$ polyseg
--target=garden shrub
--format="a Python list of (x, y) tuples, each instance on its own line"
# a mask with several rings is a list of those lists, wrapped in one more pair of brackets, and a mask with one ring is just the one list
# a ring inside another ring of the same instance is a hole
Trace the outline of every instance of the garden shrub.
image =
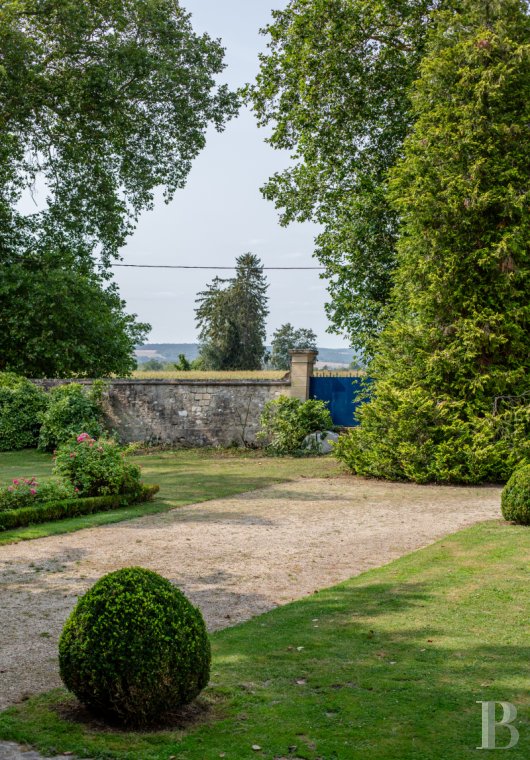
[(39, 418), (46, 408), (47, 402), (47, 396), (45, 392), (26, 379), (11, 373), (0, 373), (0, 451), (18, 450), (37, 446), (40, 424)]
[(172, 711), (191, 702), (208, 683), (211, 657), (209, 641), (202, 615), (177, 588), (164, 578), (148, 570), (132, 567), (108, 574), (97, 582), (78, 602), (64, 627), (59, 644), (60, 673), (64, 683), (88, 709), (97, 715), (126, 726), (145, 727), (161, 722)]
[[(333, 423), (330, 412), (325, 402), (311, 399), (303, 402), (301, 400), (282, 396), (267, 403), (261, 416), (261, 429), (257, 437), (265, 443), (269, 452), (278, 455), (294, 454), (303, 452), (304, 441), (307, 436), (318, 431), (326, 431), (333, 427)], [(305, 453), (311, 453), (307, 449)]]
[(41, 484), (34, 478), (15, 478), (10, 486), (0, 489), (0, 511), (13, 510), (40, 505), (50, 502), (76, 498), (76, 489), (70, 482), (49, 480)]
[(5, 511), (0, 511), (0, 531), (13, 529), (41, 523), (113, 510), (132, 505), (151, 501), (159, 490), (159, 486), (153, 485), (142, 485), (140, 489), (131, 494), (123, 494), (86, 498), (75, 498), (59, 501), (52, 501), (18, 509), (9, 509)]
[(505, 519), (522, 525), (530, 525), (530, 464), (520, 468), (514, 472), (504, 489), (502, 495), (502, 513)]
[(374, 397), (374, 401), (362, 405), (357, 413), (362, 426), (340, 437), (333, 454), (358, 475), (423, 483), (433, 482), (477, 484), (483, 482), (506, 482), (517, 468), (530, 461), (530, 406), (524, 405), (505, 408), (497, 413), (479, 413), (472, 403), (440, 397), (435, 400), (422, 388), (397, 389), (386, 383), (379, 386), (380, 394)]
[(103, 431), (101, 420), (102, 416), (101, 401), (102, 388), (101, 383), (95, 383), (89, 387), (85, 387), (77, 383), (72, 383), (53, 388), (49, 393), (48, 405), (45, 411), (40, 417), (42, 425), (39, 438), (38, 448), (45, 451), (52, 451), (59, 445), (78, 435), (84, 431), (94, 437), (101, 435)]
[(59, 447), (55, 455), (55, 464), (54, 473), (68, 480), (78, 491), (81, 496), (95, 496), (133, 492), (140, 487), (141, 472), (139, 467), (127, 460), (126, 452), (115, 441), (103, 438), (96, 440), (86, 433), (82, 433), (74, 440)]

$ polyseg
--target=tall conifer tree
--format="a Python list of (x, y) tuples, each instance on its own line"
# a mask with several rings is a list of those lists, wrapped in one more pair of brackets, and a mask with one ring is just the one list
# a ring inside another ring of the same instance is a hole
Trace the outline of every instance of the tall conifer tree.
[(207, 369), (217, 370), (260, 370), (265, 357), (266, 319), (268, 314), (267, 295), (268, 286), (260, 259), (251, 253), (246, 253), (236, 259), (236, 276), (228, 281), (216, 277), (208, 289), (198, 295), (196, 314), (201, 344), (201, 356)]
[(338, 453), (357, 473), (421, 481), (472, 482), (504, 480), (519, 463), (530, 459), (530, 21), (524, 0), (464, 0), (459, 12), (440, 12), (412, 94), (416, 123), (405, 144), (404, 157), (391, 174), (392, 197), (402, 219), (393, 301), (395, 314), (381, 338), (372, 370), (375, 380), (373, 399), (360, 413), (362, 427), (344, 440)]

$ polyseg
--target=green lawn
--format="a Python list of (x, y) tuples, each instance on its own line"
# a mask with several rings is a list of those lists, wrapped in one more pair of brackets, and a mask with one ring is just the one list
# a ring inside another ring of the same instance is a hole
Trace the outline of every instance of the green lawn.
[[(118, 510), (42, 524), (0, 533), (0, 545), (50, 535), (75, 531), (98, 525), (113, 523), (194, 503), (241, 493), (302, 476), (311, 477), (327, 477), (337, 475), (340, 471), (340, 465), (331, 458), (269, 458), (253, 452), (202, 450), (183, 450), (149, 454), (137, 457), (135, 461), (142, 466), (144, 479), (147, 483), (161, 485), (160, 494), (153, 503), (122, 508)], [(20, 452), (0, 453), (0, 485), (7, 485), (13, 478), (36, 476), (40, 478), (50, 477), (52, 468), (51, 456), (31, 450)]]
[[(481, 709), (476, 700), (512, 701), (519, 710), (520, 743), (506, 757), (527, 760), (530, 755), (530, 671), (529, 606), (530, 530), (498, 522), (471, 528), (375, 571), (214, 635), (212, 683), (204, 696), (213, 709), (210, 722), (182, 731), (136, 734), (90, 729), (59, 716), (58, 709), (71, 699), (62, 691), (35, 698), (0, 715), (0, 738), (29, 743), (48, 753), (69, 751), (82, 757), (151, 760), (213, 760), (217, 758), (304, 758), (315, 760), (463, 760), (476, 757), (481, 740)], [(507, 729), (499, 729), (499, 744), (507, 743)]]

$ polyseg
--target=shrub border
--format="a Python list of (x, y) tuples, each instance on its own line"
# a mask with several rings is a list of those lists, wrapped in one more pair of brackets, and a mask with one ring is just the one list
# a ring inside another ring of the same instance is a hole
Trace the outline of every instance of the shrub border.
[(128, 493), (87, 498), (81, 498), (52, 502), (32, 507), (26, 507), (16, 510), (10, 510), (0, 511), (0, 532), (16, 528), (25, 527), (31, 525), (112, 510), (131, 505), (151, 501), (160, 489), (158, 485), (142, 485), (140, 491)]

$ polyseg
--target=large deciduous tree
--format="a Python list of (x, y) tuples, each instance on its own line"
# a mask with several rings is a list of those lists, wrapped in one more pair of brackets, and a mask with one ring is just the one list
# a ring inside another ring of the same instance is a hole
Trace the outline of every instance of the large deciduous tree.
[(124, 302), (120, 298), (115, 285), (110, 284), (94, 271), (89, 263), (80, 263), (72, 256), (43, 254), (37, 257), (29, 256), (4, 268), (0, 277), (0, 371), (9, 371), (34, 378), (79, 377), (103, 377), (112, 374), (127, 375), (137, 367), (133, 349), (144, 341), (149, 325), (136, 322), (136, 315), (126, 315)]
[[(237, 109), (237, 97), (215, 81), (223, 68), (224, 51), (219, 41), (194, 33), (189, 15), (176, 0), (4, 0), (0, 5), (0, 275), (4, 280), (0, 332), (9, 349), (1, 357), (4, 364), (27, 374), (77, 375), (121, 372), (134, 366), (122, 353), (145, 331), (125, 314), (115, 286), (106, 287), (101, 277), (110, 278), (109, 267), (133, 229), (141, 210), (151, 208), (156, 188), (162, 188), (168, 201), (184, 185), (192, 163), (205, 144), (205, 133), (210, 124), (220, 130)], [(82, 324), (74, 293), (94, 325)], [(47, 289), (50, 314), (41, 298)], [(44, 280), (30, 283), (29, 273)], [(15, 299), (7, 311), (7, 294)], [(36, 310), (32, 317), (28, 306), (33, 303)]]
[(403, 222), (398, 248), (398, 267), (393, 298), (395, 316), (383, 332), (372, 369), (375, 380), (373, 400), (360, 411), (361, 428), (342, 441), (339, 453), (357, 473), (393, 478), (469, 482), (505, 480), (519, 463), (530, 460), (530, 17), (524, 0), (463, 0), (460, 11), (438, 13), (420, 76), (412, 92), (415, 126), (405, 145), (404, 157), (391, 174), (392, 197)]
[(262, 367), (265, 353), (266, 325), (266, 318), (268, 314), (267, 283), (261, 262), (257, 256), (248, 253), (236, 258), (236, 277), (226, 280), (217, 278), (198, 296), (196, 314), (201, 344), (201, 355), (205, 368), (216, 370), (258, 370)]
[(296, 329), (291, 323), (286, 323), (276, 330), (273, 335), (271, 357), (270, 361), (272, 368), (280, 370), (290, 370), (290, 356), (289, 351), (292, 349), (308, 349), (317, 350), (317, 337), (313, 330), (305, 328)]
[[(193, 161), (205, 144), (205, 132), (210, 123), (220, 129), (236, 109), (236, 98), (223, 85), (217, 86), (215, 78), (223, 69), (224, 51), (219, 42), (194, 33), (189, 14), (174, 0), (4, 0), (0, 8), (0, 255), (2, 264), (29, 250), (56, 250), (64, 247), (82, 257), (95, 254), (105, 265), (116, 256), (141, 211), (151, 206), (155, 187), (163, 186), (167, 200), (184, 184)], [(41, 191), (46, 203), (32, 215), (20, 212), (19, 199), (33, 190)]]
[(273, 176), (262, 191), (281, 211), (281, 223), (312, 220), (324, 227), (316, 242), (316, 255), (325, 266), (331, 299), (326, 308), (334, 330), (348, 335), (352, 345), (370, 355), (375, 337), (386, 320), (396, 258), (399, 211), (388, 202), (387, 175), (399, 156), (413, 120), (408, 92), (422, 58), (430, 11), (440, 5), (443, 0), (291, 0), (284, 10), (274, 12), (274, 21), (263, 31), (269, 38), (268, 51), (261, 56), (261, 67), (255, 84), (247, 91), (260, 125), (273, 127), (268, 142), (275, 148), (291, 151), (294, 166)]

